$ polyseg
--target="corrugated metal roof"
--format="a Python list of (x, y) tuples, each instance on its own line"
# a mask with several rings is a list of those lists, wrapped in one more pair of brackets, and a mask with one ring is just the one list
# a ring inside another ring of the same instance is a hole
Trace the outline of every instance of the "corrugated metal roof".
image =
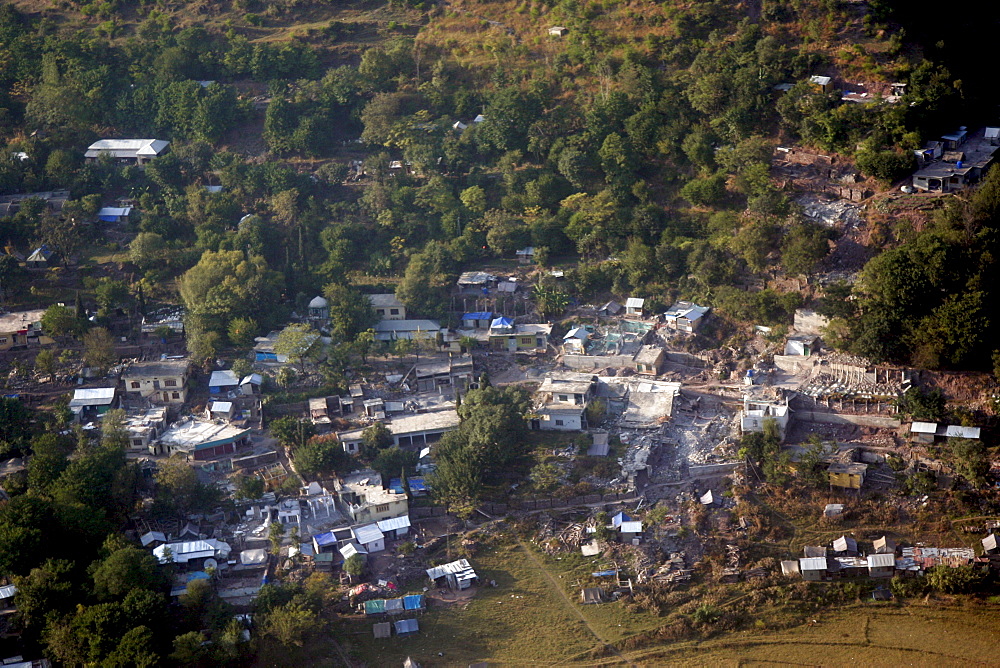
[(262, 375), (257, 373), (252, 373), (241, 380), (240, 385), (249, 384), (261, 385), (263, 381)]
[(643, 530), (643, 523), (640, 521), (630, 521), (628, 522), (622, 522), (619, 528), (621, 532), (626, 533), (641, 533)]
[(232, 370), (222, 370), (220, 371), (214, 371), (211, 375), (209, 382), (209, 387), (234, 386), (239, 384), (239, 379)]
[(393, 531), (411, 526), (410, 519), (407, 514), (403, 516), (377, 521), (376, 525), (379, 531), (384, 532)]
[(262, 549), (253, 549), (243, 550), (240, 554), (240, 562), (244, 565), (261, 565), (267, 563), (267, 550), (260, 548)]
[(471, 571), (473, 570), (467, 559), (461, 559), (456, 561), (427, 569), (426, 572), (430, 579), (435, 580), (449, 573), (459, 573), (465, 571)]
[(631, 297), (626, 300), (625, 308), (642, 308), (644, 304), (645, 300), (644, 298), (637, 298)]
[(868, 568), (894, 567), (895, 563), (895, 558), (894, 554), (873, 554), (868, 556), (867, 561)]
[(172, 555), (173, 561), (179, 563), (185, 563), (189, 560), (215, 556), (217, 550), (217, 546), (207, 540), (199, 540), (165, 544), (153, 549), (154, 555), (163, 563), (168, 562), (167, 551)]
[(981, 429), (978, 427), (968, 427), (953, 425), (947, 427), (945, 435), (947, 437), (954, 437), (972, 439), (980, 439)]
[(4, 586), (0, 586), (0, 599), (7, 599), (11, 598), (15, 595), (17, 591), (17, 587), (14, 585), (6, 585)]
[(80, 406), (107, 405), (113, 402), (117, 388), (112, 387), (110, 388), (88, 388), (78, 389), (74, 391), (73, 399), (69, 403), (69, 407)]
[(361, 527), (354, 528), (353, 531), (357, 540), (361, 545), (365, 545), (384, 539), (384, 536), (376, 524), (372, 524)]
[(827, 570), (827, 561), (825, 557), (812, 557), (808, 558), (799, 558), (799, 566), (800, 572), (811, 571)]
[(492, 312), (471, 312), (463, 314), (461, 320), (465, 321), (468, 320), (490, 320), (494, 317)]
[(624, 522), (632, 521), (631, 520), (630, 516), (629, 516), (623, 512), (619, 512), (612, 517), (612, 526), (616, 528), (620, 526)]
[(212, 412), (221, 412), (226, 413), (231, 412), (233, 406), (233, 402), (225, 402), (217, 401), (211, 403), (210, 410)]
[(163, 532), (151, 531), (141, 536), (140, 541), (143, 547), (146, 547), (153, 542), (158, 541), (165, 543), (167, 539)]
[(921, 433), (934, 434), (937, 429), (937, 424), (930, 422), (922, 422), (914, 421), (911, 425), (910, 433)]

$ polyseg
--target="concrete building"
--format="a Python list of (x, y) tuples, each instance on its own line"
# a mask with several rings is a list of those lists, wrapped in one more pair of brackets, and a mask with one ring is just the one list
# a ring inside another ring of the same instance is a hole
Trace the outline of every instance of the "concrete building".
[(579, 374), (565, 374), (546, 377), (536, 393), (535, 417), (531, 418), (531, 428), (542, 430), (576, 431), (587, 429), (586, 409), (596, 392), (596, 377)]
[(126, 414), (125, 424), (129, 437), (129, 449), (135, 451), (145, 451), (153, 453), (152, 447), (156, 439), (167, 429), (167, 409), (163, 407), (153, 407), (147, 409), (131, 411)]
[(0, 351), (25, 348), (41, 344), (41, 319), (45, 311), (41, 309), (32, 310), (7, 313), (0, 315)]
[(869, 577), (878, 578), (889, 578), (893, 577), (895, 569), (895, 558), (894, 554), (886, 554), (878, 553), (867, 556), (868, 573)]
[(395, 446), (421, 448), (438, 441), (444, 433), (457, 428), (460, 423), (460, 419), (455, 409), (449, 409), (394, 417), (385, 423), (392, 434)]
[(808, 557), (799, 559), (799, 570), (803, 580), (810, 581), (820, 581), (828, 579), (828, 566), (826, 557)]
[(545, 352), (548, 344), (548, 339), (552, 329), (552, 324), (515, 324), (511, 318), (499, 317), (492, 321), (488, 334), (489, 345), (492, 350), (511, 352)]
[(654, 376), (658, 375), (665, 359), (665, 350), (659, 346), (643, 345), (633, 358), (633, 364), (636, 372), (643, 375)]
[(397, 494), (383, 488), (380, 474), (370, 469), (353, 473), (335, 482), (335, 491), (340, 501), (353, 521), (359, 523), (368, 523), (408, 515), (408, 502), (405, 494)]
[(190, 364), (186, 358), (181, 360), (164, 360), (148, 362), (138, 362), (129, 366), (122, 375), (126, 399), (134, 400), (143, 399), (155, 404), (166, 405), (181, 405), (187, 401)]
[(474, 380), (474, 371), (472, 355), (467, 355), (451, 356), (447, 359), (422, 362), (414, 366), (412, 372), (418, 392), (441, 392), (446, 389), (450, 391), (465, 391)]
[(188, 417), (173, 424), (155, 440), (154, 445), (157, 454), (173, 455), (178, 453), (183, 454), (190, 460), (202, 461), (236, 453), (238, 449), (249, 446), (249, 429), (240, 428), (224, 423)]
[(376, 341), (389, 342), (401, 339), (432, 341), (436, 339), (439, 332), (443, 333), (447, 331), (442, 329), (437, 321), (429, 320), (413, 320), (396, 319), (392, 320), (383, 320), (377, 323), (374, 328)]
[(367, 295), (376, 314), (380, 320), (406, 320), (407, 316), (406, 311), (406, 307), (391, 293), (385, 294), (377, 294)]
[(943, 149), (940, 153), (935, 151), (930, 157), (925, 150), (920, 161), (925, 164), (912, 176), (912, 187), (918, 190), (932, 192), (952, 192), (964, 190), (981, 179), (992, 164), (998, 147), (987, 134), (985, 128), (970, 134), (964, 127), (957, 131), (941, 137)]
[(625, 317), (638, 318), (643, 317), (645, 298), (628, 297), (626, 301), (625, 306)]
[(740, 416), (741, 433), (762, 432), (766, 421), (773, 420), (778, 428), (780, 436), (783, 441), (790, 418), (790, 410), (786, 399), (780, 400), (767, 400), (755, 399), (749, 395), (745, 395), (743, 409)]

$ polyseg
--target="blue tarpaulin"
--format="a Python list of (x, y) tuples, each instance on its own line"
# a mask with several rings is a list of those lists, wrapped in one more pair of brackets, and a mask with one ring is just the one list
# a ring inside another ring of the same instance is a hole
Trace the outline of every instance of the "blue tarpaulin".
[(416, 595), (408, 595), (403, 598), (405, 610), (418, 610), (424, 608), (424, 597), (421, 593)]
[[(428, 491), (423, 477), (414, 477), (408, 478), (408, 482), (411, 493), (416, 494)], [(402, 479), (398, 478), (390, 478), (389, 489), (394, 493), (399, 494), (403, 493)]]
[(513, 327), (514, 322), (511, 318), (503, 317), (498, 317), (491, 322), (491, 328), (509, 328)]
[(493, 312), (470, 312), (463, 315), (461, 319), (463, 321), (475, 320), (477, 321), (481, 320), (488, 321), (493, 318)]
[(609, 570), (594, 572), (592, 573), (592, 577), (607, 577), (615, 575), (619, 572), (615, 569)]

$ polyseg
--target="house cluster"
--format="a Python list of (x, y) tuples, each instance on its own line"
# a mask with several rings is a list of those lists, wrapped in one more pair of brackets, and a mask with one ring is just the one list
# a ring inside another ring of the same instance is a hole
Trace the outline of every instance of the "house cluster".
[(186, 358), (131, 363), (121, 373), (120, 381), (114, 385), (76, 389), (68, 405), (78, 422), (86, 425), (96, 422), (110, 410), (120, 408), (125, 411), (125, 426), (128, 432), (130, 450), (135, 453), (169, 456), (178, 454), (193, 462), (224, 460), (224, 468), (233, 468), (233, 461), (251, 447), (250, 427), (260, 419), (262, 375), (253, 373), (241, 379), (229, 371), (214, 371), (209, 380), (209, 400), (203, 413), (173, 419), (190, 400), (191, 366)]
[(963, 125), (958, 130), (926, 143), (924, 147), (914, 152), (919, 165), (918, 170), (912, 175), (912, 188), (920, 191), (949, 193), (964, 190), (981, 179), (993, 163), (996, 151), (1000, 148), (1000, 127), (987, 127), (971, 132)]
[(860, 551), (857, 541), (852, 537), (844, 535), (834, 540), (831, 546), (804, 546), (803, 558), (781, 561), (782, 573), (786, 575), (799, 575), (806, 581), (826, 581), (848, 577), (890, 578), (896, 576), (920, 575), (936, 565), (954, 567), (972, 564), (976, 558), (974, 550), (966, 547), (950, 548), (927, 547), (923, 546), (899, 547), (893, 539), (886, 536), (876, 539), (869, 550)]

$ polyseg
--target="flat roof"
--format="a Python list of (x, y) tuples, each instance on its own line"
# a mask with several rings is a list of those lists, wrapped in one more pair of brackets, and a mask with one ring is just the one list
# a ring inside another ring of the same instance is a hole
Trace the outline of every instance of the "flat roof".
[(219, 371), (213, 371), (210, 377), (209, 384), (210, 387), (233, 386), (239, 385), (239, 379), (232, 370), (221, 370)]
[(148, 156), (157, 156), (171, 143), (169, 141), (152, 139), (102, 139), (90, 145), (86, 153), (87, 157), (95, 157), (98, 152), (107, 152)]
[(895, 558), (894, 554), (872, 554), (867, 557), (867, 564), (869, 568), (888, 567), (895, 567)]
[(947, 427), (945, 434), (946, 437), (954, 437), (972, 439), (979, 439), (981, 434), (981, 429), (978, 427), (968, 427), (953, 425)]
[(404, 306), (393, 293), (381, 293), (379, 294), (371, 294), (367, 295), (373, 307), (400, 307)]
[(181, 360), (163, 360), (144, 362), (138, 362), (134, 363), (127, 368), (122, 375), (123, 379), (134, 378), (162, 377), (164, 376), (171, 377), (184, 375), (188, 370), (190, 363), (186, 358)]
[(105, 405), (111, 404), (115, 398), (116, 388), (111, 387), (109, 388), (85, 388), (75, 390), (73, 398), (68, 405), (71, 407), (82, 406)]
[(915, 421), (911, 424), (910, 433), (921, 433), (932, 434), (936, 433), (937, 427), (936, 423)]
[(42, 308), (34, 310), (20, 311), (0, 315), (0, 332), (6, 333), (20, 331), (24, 330), (39, 323), (45, 312)]
[(799, 558), (799, 568), (801, 572), (808, 571), (823, 571), (827, 570), (827, 559), (824, 557), (811, 557), (807, 558)]
[(388, 332), (396, 333), (401, 332), (414, 332), (418, 331), (427, 332), (437, 332), (441, 330), (440, 325), (437, 321), (427, 320), (408, 320), (384, 320), (376, 323), (374, 329), (377, 333)]
[(396, 417), (386, 423), (392, 435), (398, 435), (436, 430), (446, 430), (456, 428), (460, 423), (460, 419), (455, 409), (447, 410)]
[(232, 442), (247, 435), (250, 430), (234, 427), (228, 424), (219, 424), (214, 421), (193, 419), (178, 421), (170, 426), (157, 440), (163, 445), (180, 448), (193, 449)]
[(647, 364), (653, 364), (663, 354), (663, 350), (660, 346), (643, 345), (632, 360), (636, 363)]

